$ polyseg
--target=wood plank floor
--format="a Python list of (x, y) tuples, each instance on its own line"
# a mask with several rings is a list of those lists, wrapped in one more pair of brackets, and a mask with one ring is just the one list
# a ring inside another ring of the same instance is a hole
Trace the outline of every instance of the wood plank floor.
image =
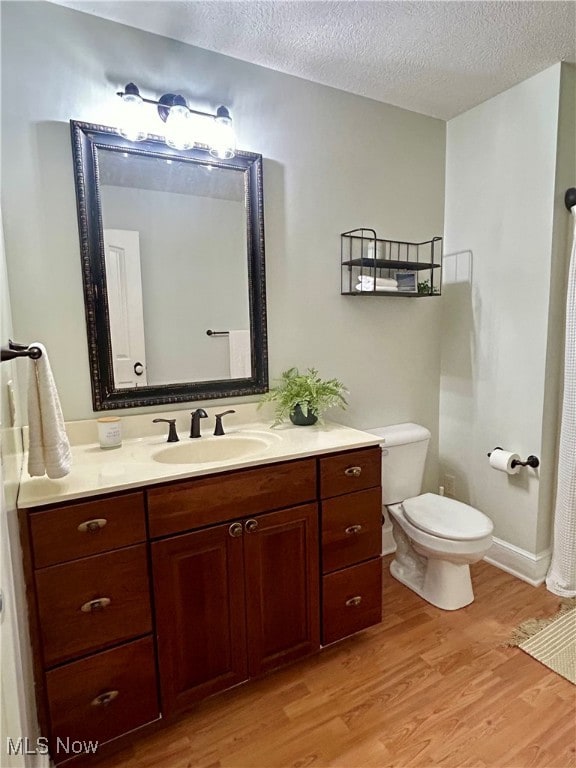
[(385, 558), (384, 599), (385, 618), (381, 625), (322, 651), (319, 655), (204, 702), (175, 724), (98, 763), (98, 768), (302, 768), (325, 766), (361, 768), (565, 768), (576, 766), (576, 688), (516, 648), (502, 647), (514, 627), (527, 618), (553, 615), (560, 601), (542, 587), (536, 589), (483, 562), (472, 567), (476, 600), (472, 605), (455, 612), (445, 612), (431, 606), (390, 577)]

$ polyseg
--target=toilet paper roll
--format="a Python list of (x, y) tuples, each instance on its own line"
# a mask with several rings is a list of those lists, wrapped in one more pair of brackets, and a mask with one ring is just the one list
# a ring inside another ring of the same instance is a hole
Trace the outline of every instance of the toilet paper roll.
[(521, 470), (519, 465), (512, 467), (513, 461), (520, 461), (520, 458), (518, 454), (509, 452), (501, 449), (494, 449), (491, 453), (489, 458), (490, 466), (496, 470), (505, 472), (510, 475), (516, 474)]

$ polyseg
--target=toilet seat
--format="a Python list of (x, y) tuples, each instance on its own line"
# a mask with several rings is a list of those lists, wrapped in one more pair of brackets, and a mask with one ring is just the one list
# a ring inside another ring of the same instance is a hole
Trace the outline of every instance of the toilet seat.
[(417, 528), (427, 533), (440, 538), (457, 541), (466, 541), (479, 539), (492, 535), (493, 525), (490, 519), (477, 509), (456, 500), (430, 493), (427, 493), (404, 501), (401, 505), (407, 520)]

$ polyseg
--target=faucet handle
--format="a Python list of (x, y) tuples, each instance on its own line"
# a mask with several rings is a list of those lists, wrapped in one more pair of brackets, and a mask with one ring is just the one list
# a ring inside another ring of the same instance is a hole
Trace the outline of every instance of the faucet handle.
[(169, 419), (157, 418), (153, 419), (153, 423), (160, 423), (160, 422), (169, 424), (169, 431), (168, 435), (167, 442), (175, 442), (180, 441), (176, 431), (176, 419)]
[(222, 422), (222, 418), (227, 415), (235, 413), (235, 410), (228, 410), (219, 414), (215, 414), (216, 423), (215, 427), (214, 436), (220, 436), (225, 434), (223, 428)]

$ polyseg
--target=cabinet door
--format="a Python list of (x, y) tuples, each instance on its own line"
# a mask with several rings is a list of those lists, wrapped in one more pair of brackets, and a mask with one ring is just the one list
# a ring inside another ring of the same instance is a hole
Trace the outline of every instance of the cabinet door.
[(185, 709), (188, 705), (209, 695), (237, 684), (247, 679), (242, 536), (233, 537), (229, 524), (170, 538), (152, 544), (152, 551), (160, 678), (164, 713), (169, 714)]
[(262, 515), (257, 518), (245, 520), (244, 550), (245, 558), (249, 675), (254, 676), (314, 652), (319, 648), (319, 579), (318, 512), (315, 503)]

